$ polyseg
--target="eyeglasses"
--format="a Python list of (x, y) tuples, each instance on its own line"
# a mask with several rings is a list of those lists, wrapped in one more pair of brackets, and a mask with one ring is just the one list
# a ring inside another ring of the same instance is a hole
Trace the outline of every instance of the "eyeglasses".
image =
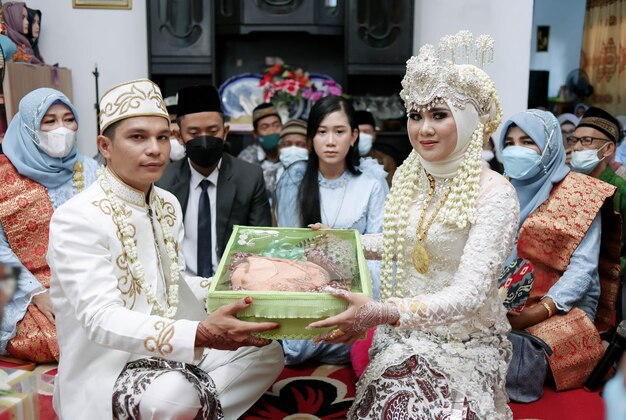
[(612, 140), (601, 138), (597, 138), (588, 136), (580, 137), (572, 136), (568, 136), (567, 139), (567, 143), (572, 146), (573, 146), (578, 142), (579, 142), (584, 146), (588, 146), (592, 144), (595, 140), (608, 142)]

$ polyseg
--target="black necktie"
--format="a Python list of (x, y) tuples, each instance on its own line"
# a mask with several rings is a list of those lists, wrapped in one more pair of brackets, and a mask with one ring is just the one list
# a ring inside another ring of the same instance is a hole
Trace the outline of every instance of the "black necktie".
[(206, 179), (200, 182), (201, 194), (199, 202), (198, 215), (197, 250), (197, 275), (203, 277), (209, 277), (213, 275), (212, 266), (212, 250), (211, 229), (212, 231), (211, 216), (210, 201), (207, 189), (212, 183)]

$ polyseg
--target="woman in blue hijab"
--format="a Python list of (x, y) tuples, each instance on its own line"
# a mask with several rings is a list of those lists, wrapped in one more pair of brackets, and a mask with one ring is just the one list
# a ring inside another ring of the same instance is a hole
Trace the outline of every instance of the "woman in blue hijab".
[[(517, 193), (520, 204), (520, 218), (516, 244), (512, 254), (508, 259), (500, 283), (510, 286), (505, 306), (510, 309), (508, 317), (513, 330), (530, 329), (550, 345), (554, 345), (554, 354), (549, 360), (558, 390), (582, 386), (582, 381), (566, 381), (573, 374), (585, 378), (583, 370), (595, 365), (586, 358), (584, 367), (574, 358), (568, 359), (569, 355), (558, 354), (556, 343), (566, 342), (569, 338), (561, 327), (561, 321), (581, 336), (597, 338), (599, 355), (603, 352), (597, 331), (593, 324), (601, 297), (599, 268), (602, 224), (600, 213), (604, 204), (613, 195), (615, 188), (603, 182), (581, 174), (571, 172), (565, 163), (566, 155), (559, 123), (552, 113), (533, 109), (513, 115), (503, 126), (498, 145), (502, 153), (505, 172)], [(520, 344), (513, 338), (513, 361), (520, 360)], [(592, 357), (596, 357), (585, 347), (579, 353)], [(615, 265), (619, 273), (619, 260), (606, 262)], [(550, 332), (548, 337), (541, 336), (546, 327)], [(567, 368), (563, 368), (565, 358), (572, 364)], [(562, 361), (558, 366), (551, 363), (559, 357)], [(513, 399), (528, 402), (513, 395), (509, 395)], [(574, 349), (582, 344), (573, 342)]]
[(0, 156), (0, 262), (20, 268), (21, 272), (13, 298), (5, 305), (4, 316), (0, 325), (0, 353), (13, 355), (18, 358), (38, 362), (52, 361), (58, 358), (53, 311), (48, 291), (50, 271), (45, 260), (48, 242), (48, 227), (53, 211), (96, 179), (97, 162), (78, 153), (76, 143), (78, 121), (76, 109), (64, 94), (54, 89), (40, 88), (29, 93), (20, 101), (19, 110), (9, 125), (2, 144), (4, 155)]

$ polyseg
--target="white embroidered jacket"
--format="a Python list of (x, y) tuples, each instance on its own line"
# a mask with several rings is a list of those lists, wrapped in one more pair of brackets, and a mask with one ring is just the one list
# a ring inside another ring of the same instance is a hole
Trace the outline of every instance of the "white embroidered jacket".
[[(199, 298), (195, 296), (182, 276), (179, 282), (179, 298), (178, 311), (174, 319), (151, 315), (152, 310), (136, 279), (130, 273), (109, 201), (97, 181), (82, 193), (74, 197), (56, 211), (51, 221), (49, 249), (47, 258), (51, 271), (51, 297), (55, 312), (60, 352), (60, 359), (54, 397), (55, 410), (61, 419), (88, 418), (92, 419), (112, 419), (112, 395), (115, 381), (128, 361), (144, 357), (156, 357), (192, 363), (201, 352), (193, 346), (198, 322), (207, 316)], [(173, 195), (157, 187), (151, 189), (148, 207), (144, 194), (125, 185), (109, 173), (108, 177), (113, 191), (130, 213), (128, 221), (134, 231), (138, 257), (145, 270), (145, 280), (155, 291), (162, 307), (166, 307), (165, 292), (170, 276), (170, 263), (164, 244), (160, 225), (155, 215), (155, 201), (161, 200), (165, 219), (178, 243), (183, 239), (182, 213), (180, 205)], [(184, 262), (179, 246), (179, 262)]]

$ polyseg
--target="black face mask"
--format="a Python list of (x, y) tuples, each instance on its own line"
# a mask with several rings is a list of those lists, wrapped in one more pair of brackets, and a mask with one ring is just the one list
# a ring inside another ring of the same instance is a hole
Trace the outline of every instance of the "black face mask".
[(221, 158), (223, 154), (224, 144), (224, 140), (220, 138), (208, 136), (199, 136), (185, 143), (186, 151), (186, 156), (194, 163), (203, 168), (209, 168), (217, 163)]

